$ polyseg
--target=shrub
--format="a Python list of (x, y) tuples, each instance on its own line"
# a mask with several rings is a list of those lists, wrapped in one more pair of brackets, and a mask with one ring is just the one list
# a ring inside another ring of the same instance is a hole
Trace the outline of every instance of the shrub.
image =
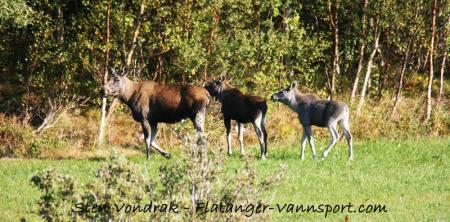
[[(51, 221), (83, 220), (116, 221), (144, 220), (167, 221), (203, 221), (234, 220), (239, 221), (267, 219), (268, 215), (260, 214), (249, 217), (248, 212), (238, 212), (227, 214), (218, 213), (208, 214), (203, 211), (197, 212), (196, 207), (198, 203), (208, 201), (238, 204), (257, 203), (263, 203), (261, 195), (267, 187), (277, 183), (284, 174), (283, 167), (281, 173), (262, 181), (258, 181), (249, 161), (244, 168), (236, 171), (229, 181), (222, 182), (220, 178), (223, 161), (219, 154), (206, 148), (207, 145), (193, 145), (191, 137), (184, 137), (184, 143), (186, 148), (182, 158), (178, 161), (172, 161), (167, 165), (160, 167), (158, 177), (152, 177), (143, 172), (141, 168), (129, 162), (123, 157), (114, 153), (105, 165), (98, 170), (95, 179), (82, 186), (77, 186), (71, 177), (58, 174), (53, 170), (47, 170), (40, 174), (32, 177), (32, 183), (44, 193), (38, 203), (40, 208), (39, 213), (44, 220)], [(143, 211), (149, 203), (162, 204), (176, 203), (179, 207), (179, 213), (157, 212), (144, 213), (123, 211), (128, 207), (139, 207)], [(120, 211), (116, 210), (122, 206), (126, 207)], [(90, 205), (94, 212), (85, 207)]]
[(0, 157), (37, 157), (40, 153), (42, 148), (40, 140), (35, 137), (33, 130), (30, 126), (21, 124), (16, 118), (11, 118), (0, 114)]
[(44, 171), (41, 175), (36, 175), (32, 177), (31, 181), (33, 185), (40, 189), (43, 193), (38, 202), (39, 208), (39, 215), (47, 221), (72, 221), (77, 219), (77, 215), (72, 213), (72, 208), (80, 199), (78, 193), (77, 187), (73, 178), (67, 175), (62, 175), (58, 173), (53, 169), (49, 169)]

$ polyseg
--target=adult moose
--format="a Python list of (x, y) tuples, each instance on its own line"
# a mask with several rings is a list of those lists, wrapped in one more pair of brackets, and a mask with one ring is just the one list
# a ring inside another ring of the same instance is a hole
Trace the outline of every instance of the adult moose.
[(123, 68), (120, 74), (117, 74), (115, 70), (111, 69), (113, 77), (103, 86), (104, 94), (117, 97), (131, 109), (132, 115), (134, 120), (141, 123), (144, 133), (146, 145), (146, 155), (148, 160), (150, 157), (150, 147), (154, 147), (157, 151), (165, 157), (170, 159), (171, 155), (156, 144), (155, 140), (157, 133), (157, 123), (174, 123), (182, 120), (188, 118), (192, 121), (198, 134), (202, 133), (204, 129), (204, 123), (206, 111), (211, 99), (208, 91), (201, 87), (189, 85), (165, 85), (150, 81), (133, 82), (126, 77), (126, 68)]
[(306, 143), (306, 139), (308, 139), (313, 155), (313, 158), (316, 159), (316, 154), (313, 141), (311, 127), (312, 125), (320, 127), (327, 127), (331, 135), (332, 139), (330, 143), (323, 153), (323, 159), (327, 156), (331, 149), (338, 140), (339, 136), (336, 127), (338, 123), (341, 125), (349, 147), (349, 159), (353, 160), (352, 141), (352, 136), (349, 129), (349, 110), (347, 105), (339, 101), (334, 101), (322, 100), (315, 95), (308, 94), (304, 95), (297, 90), (298, 83), (295, 80), (290, 86), (272, 95), (271, 100), (278, 101), (286, 105), (298, 114), (300, 122), (303, 127), (303, 133), (301, 141), (301, 159), (304, 160), (304, 150)]
[(241, 154), (244, 154), (243, 143), (243, 123), (252, 123), (259, 141), (261, 152), (261, 159), (266, 159), (268, 155), (267, 150), (267, 134), (265, 125), (266, 119), (267, 106), (266, 102), (263, 98), (256, 96), (245, 95), (238, 89), (225, 82), (222, 77), (220, 79), (211, 81), (206, 84), (205, 87), (211, 95), (217, 98), (222, 105), (221, 109), (224, 119), (227, 136), (227, 144), (228, 154), (232, 155), (231, 144), (231, 120), (237, 120), (240, 149)]

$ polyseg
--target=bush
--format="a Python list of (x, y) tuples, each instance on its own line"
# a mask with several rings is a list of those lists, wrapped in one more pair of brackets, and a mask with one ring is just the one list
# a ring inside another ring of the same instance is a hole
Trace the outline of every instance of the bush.
[(38, 157), (44, 147), (42, 145), (45, 139), (40, 139), (35, 136), (33, 130), (30, 126), (22, 124), (15, 118), (10, 118), (0, 114), (0, 157), (11, 157), (15, 158), (20, 157)]
[[(158, 221), (229, 221), (266, 220), (268, 215), (263, 214), (256, 214), (249, 218), (249, 212), (219, 213), (207, 213), (195, 210), (198, 203), (209, 201), (238, 204), (259, 203), (264, 203), (260, 196), (264, 190), (280, 181), (284, 174), (284, 169), (278, 174), (263, 181), (257, 181), (254, 171), (248, 161), (245, 167), (235, 172), (229, 181), (224, 182), (219, 179), (221, 174), (222, 158), (216, 153), (206, 148), (206, 145), (199, 146), (191, 144), (192, 138), (184, 138), (186, 146), (185, 153), (180, 161), (174, 161), (165, 166), (160, 167), (158, 178), (151, 178), (139, 167), (129, 162), (123, 157), (113, 153), (107, 163), (97, 171), (96, 178), (84, 185), (80, 186), (69, 176), (59, 174), (52, 170), (47, 170), (40, 174), (33, 176), (32, 183), (44, 193), (38, 202), (40, 208), (39, 213), (42, 218), (48, 221), (94, 220), (105, 221), (153, 220)], [(151, 209), (148, 204), (177, 204), (179, 213), (158, 212), (158, 210), (144, 213), (132, 212), (139, 206), (140, 210)]]
[(72, 213), (72, 207), (80, 201), (76, 184), (72, 177), (65, 175), (58, 174), (54, 169), (49, 169), (44, 171), (41, 175), (36, 175), (32, 177), (31, 181), (33, 185), (43, 191), (43, 194), (38, 202), (39, 208), (39, 215), (47, 221), (72, 221), (77, 219), (77, 215)]

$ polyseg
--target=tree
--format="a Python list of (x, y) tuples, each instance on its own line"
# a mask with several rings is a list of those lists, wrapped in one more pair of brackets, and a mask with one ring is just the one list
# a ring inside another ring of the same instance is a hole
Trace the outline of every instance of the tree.
[(441, 1), (440, 14), (442, 14), (442, 29), (440, 37), (440, 43), (442, 54), (441, 66), (440, 71), (439, 90), (438, 97), (437, 101), (440, 102), (443, 94), (444, 88), (444, 76), (446, 64), (446, 62), (448, 55), (449, 42), (450, 24), (450, 13), (449, 9), (450, 1), (446, 0), (448, 1)]
[[(414, 0), (412, 8), (412, 13), (406, 24), (407, 24), (405, 28), (408, 30), (404, 31), (408, 34), (404, 37), (408, 39), (405, 50), (403, 54), (402, 64), (400, 74), (396, 88), (394, 101), (391, 110), (391, 116), (395, 115), (397, 105), (400, 99), (402, 92), (405, 73), (406, 72), (411, 53), (411, 49), (414, 42), (417, 34), (421, 28), (417, 21), (418, 13), (419, 15), (418, 3)], [(408, 11), (409, 7), (405, 7)]]
[[(104, 42), (105, 46), (105, 53), (104, 72), (102, 85), (105, 85), (108, 81), (109, 56), (109, 52), (110, 30), (110, 4), (109, 0), (107, 0), (106, 3), (106, 11), (105, 32)], [(105, 95), (102, 97), (101, 116), (99, 130), (98, 141), (99, 145), (102, 145), (104, 140), (104, 131), (106, 123), (106, 114), (107, 98)]]
[(433, 75), (434, 69), (433, 71), (434, 55), (434, 44), (436, 20), (436, 14), (437, 0), (434, 0), (433, 3), (432, 15), (431, 34), (429, 48), (429, 71), (428, 75), (427, 94), (426, 106), (425, 117), (425, 121), (427, 122), (429, 121), (431, 117), (432, 107), (432, 89)]
[(333, 37), (333, 58), (332, 67), (331, 78), (329, 86), (329, 97), (331, 101), (333, 99), (333, 95), (335, 91), (336, 80), (336, 76), (340, 76), (339, 55), (339, 35), (338, 18), (339, 0), (336, 0), (333, 7), (332, 1), (328, 0), (328, 18), (332, 29)]
[(363, 68), (364, 54), (365, 47), (366, 29), (366, 19), (367, 15), (366, 14), (366, 10), (368, 2), (368, 0), (364, 0), (363, 2), (362, 9), (361, 32), (359, 42), (360, 45), (359, 50), (358, 64), (357, 69), (353, 83), (352, 90), (351, 89), (350, 103), (352, 103), (356, 95), (356, 91), (358, 90), (358, 86), (360, 74)]
[(368, 85), (370, 80), (373, 63), (374, 58), (376, 54), (379, 50), (379, 46), (380, 32), (381, 34), (380, 27), (380, 23), (379, 14), (377, 14), (375, 20), (375, 26), (374, 35), (373, 46), (372, 51), (368, 59), (364, 80), (360, 95), (360, 98), (357, 109), (357, 115), (360, 115), (364, 104), (366, 93), (368, 89)]

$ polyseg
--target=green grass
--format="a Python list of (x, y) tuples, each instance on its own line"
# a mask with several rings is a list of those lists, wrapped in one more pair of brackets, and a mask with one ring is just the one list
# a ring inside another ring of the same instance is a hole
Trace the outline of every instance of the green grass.
[[(325, 218), (323, 213), (278, 213), (272, 211), (273, 221), (344, 221), (345, 216), (349, 214), (351, 221), (450, 221), (450, 183), (449, 174), (450, 138), (439, 139), (394, 141), (367, 141), (354, 143), (354, 161), (347, 161), (348, 152), (342, 140), (331, 152), (325, 161), (313, 161), (308, 147), (305, 161), (299, 160), (299, 144), (284, 147), (270, 148), (270, 157), (268, 161), (251, 160), (260, 179), (279, 171), (278, 167), (282, 162), (287, 166), (285, 177), (277, 187), (262, 194), (270, 205), (289, 203), (300, 204), (346, 204), (350, 202), (356, 206), (363, 204), (384, 204), (389, 212), (383, 213), (342, 213), (330, 214)], [(33, 174), (51, 166), (60, 172), (70, 174), (81, 182), (85, 182), (94, 177), (95, 171), (105, 160), (75, 160), (71, 159), (59, 160), (0, 160), (0, 204), (0, 218), (4, 221), (17, 221), (23, 218), (30, 222), (38, 220), (36, 201), (40, 195), (37, 189), (32, 187), (29, 181)], [(176, 152), (173, 159), (167, 160), (157, 156), (149, 162), (144, 159), (144, 155), (129, 157), (131, 161), (139, 164), (151, 174), (156, 175), (159, 166), (178, 159), (180, 154)], [(236, 154), (231, 157), (226, 157), (224, 169), (229, 173), (244, 166), (243, 160)], [(257, 156), (258, 147), (248, 147), (248, 152), (252, 155)], [(325, 143), (318, 143), (316, 149), (323, 150)]]

